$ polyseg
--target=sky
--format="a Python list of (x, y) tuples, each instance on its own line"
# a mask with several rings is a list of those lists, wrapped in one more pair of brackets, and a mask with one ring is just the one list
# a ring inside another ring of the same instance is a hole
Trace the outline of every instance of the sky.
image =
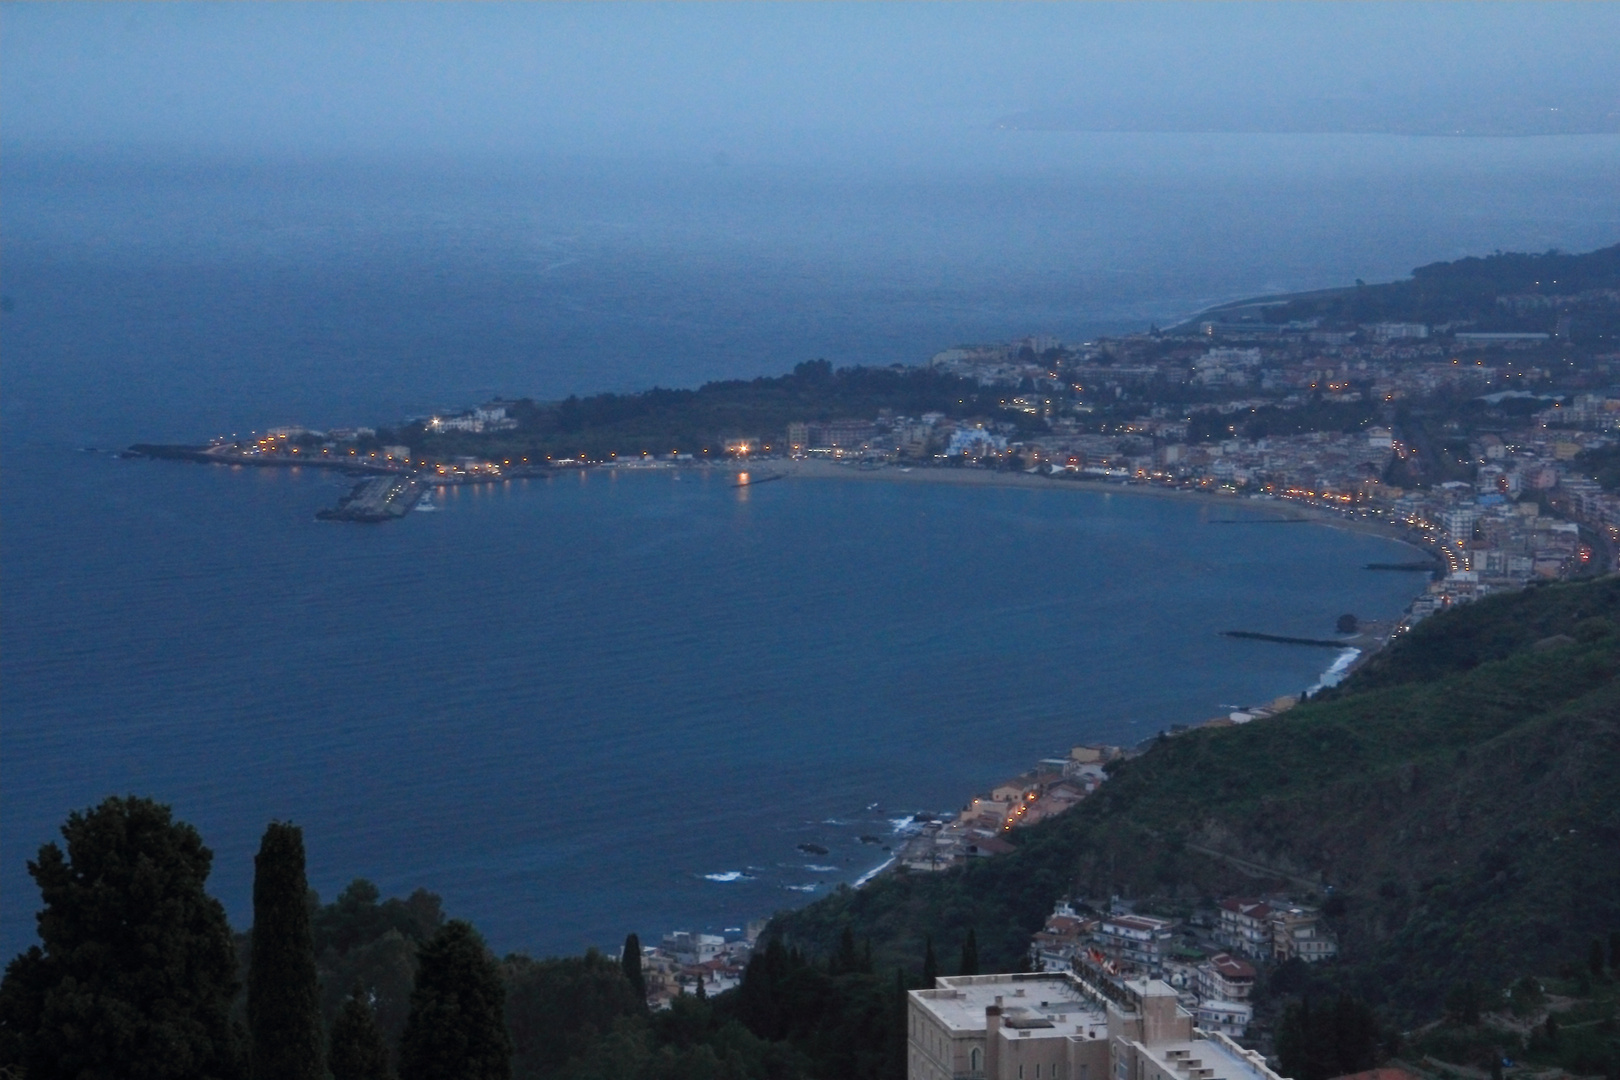
[(17, 144), (316, 152), (422, 150), (456, 153), (518, 150), (613, 156), (818, 158), (944, 152), (1004, 126), (1040, 129), (1469, 132), (1620, 131), (1620, 5), (912, 4), (908, 5), (648, 4), (6, 4), (0, 10), (0, 139)]

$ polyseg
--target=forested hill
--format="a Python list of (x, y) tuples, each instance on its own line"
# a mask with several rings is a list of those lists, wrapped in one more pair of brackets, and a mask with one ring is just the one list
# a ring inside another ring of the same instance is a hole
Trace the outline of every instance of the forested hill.
[(1201, 314), (1198, 320), (1262, 320), (1269, 323), (1318, 320), (1325, 326), (1351, 327), (1386, 321), (1460, 325), (1455, 328), (1481, 332), (1557, 332), (1560, 320), (1569, 319), (1566, 330), (1578, 341), (1616, 334), (1620, 311), (1620, 252), (1619, 244), (1579, 255), (1552, 251), (1543, 254), (1503, 253), (1430, 264), (1414, 269), (1410, 279), (1281, 297), (1260, 298), (1222, 306)]
[(776, 918), (768, 933), (814, 952), (828, 952), (846, 927), (872, 940), (878, 963), (920, 965), (926, 937), (947, 957), (973, 928), (987, 968), (1013, 969), (1057, 897), (1125, 895), (1169, 913), (1212, 899), (1276, 889), (1322, 905), (1341, 941), (1343, 956), (1310, 976), (1412, 1020), (1434, 1015), (1448, 988), (1472, 980), (1492, 987), (1584, 957), (1590, 942), (1620, 925), (1620, 577), (1548, 586), (1493, 598), (1434, 617), (1401, 638), (1331, 696), (1241, 727), (1197, 730), (1166, 738), (1119, 770), (1098, 794), (1065, 816), (1010, 835), (1020, 850), (939, 875), (897, 874)]

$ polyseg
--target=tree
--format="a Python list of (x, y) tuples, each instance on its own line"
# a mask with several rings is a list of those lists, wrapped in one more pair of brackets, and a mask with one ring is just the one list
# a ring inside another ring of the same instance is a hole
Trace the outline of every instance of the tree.
[(302, 833), (296, 825), (274, 822), (268, 826), (255, 859), (254, 906), (247, 1007), (252, 1046), (250, 1059), (252, 1080), (325, 1080), (319, 982), (313, 945)]
[(364, 990), (358, 983), (333, 1022), (329, 1045), (328, 1062), (333, 1080), (389, 1080), (389, 1053), (371, 1007), (364, 999)]
[(963, 944), (960, 968), (960, 974), (966, 976), (979, 975), (979, 956), (975, 930), (970, 927)]
[(37, 916), (41, 943), (11, 961), (0, 987), (1, 1064), (21, 1066), (30, 1078), (119, 1076), (139, 1080), (240, 1077), (240, 1050), (227, 1015), (236, 987), (236, 964), (230, 931), (222, 905), (203, 891), (213, 856), (192, 826), (172, 819), (170, 808), (144, 798), (110, 798), (90, 810), (72, 813), (61, 830), (67, 849), (47, 843), (27, 869), (41, 889), (44, 906)]
[(642, 948), (637, 934), (632, 932), (626, 937), (621, 958), (621, 965), (626, 977), (645, 1008), (647, 992), (642, 963)]
[(593, 949), (581, 957), (534, 960), (518, 953), (507, 956), (502, 963), (502, 981), (506, 991), (505, 1022), (512, 1041), (514, 1072), (522, 1076), (549, 1076), (561, 1071), (570, 1059), (589, 1053), (591, 1046), (607, 1037), (621, 1021), (646, 1015), (646, 997), (632, 986), (623, 966)]
[(841, 934), (839, 947), (831, 965), (831, 973), (836, 975), (859, 971), (861, 967), (861, 960), (852, 928), (846, 924)]
[(1297, 1080), (1321, 1080), (1367, 1070), (1376, 1065), (1379, 1040), (1378, 1024), (1370, 1008), (1363, 1002), (1342, 995), (1331, 1008), (1313, 1008), (1309, 998), (1289, 1004), (1277, 1029), (1276, 1050), (1283, 1072)]
[(399, 1073), (401, 1080), (509, 1080), (511, 1073), (511, 1041), (504, 1022), (504, 990), (498, 970), (474, 928), (463, 920), (451, 920), (421, 949), (415, 987), (400, 1049)]
[(925, 989), (934, 989), (938, 976), (938, 965), (932, 942), (931, 936), (926, 936), (925, 941), (925, 951), (922, 975)]
[(1479, 985), (1471, 981), (1464, 981), (1453, 986), (1446, 996), (1445, 1006), (1448, 1016), (1458, 1024), (1470, 1026), (1479, 1024), (1484, 995)]

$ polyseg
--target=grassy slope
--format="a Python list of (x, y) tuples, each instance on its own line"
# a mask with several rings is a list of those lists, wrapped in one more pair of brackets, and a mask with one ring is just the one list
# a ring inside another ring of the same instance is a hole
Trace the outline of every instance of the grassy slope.
[[(1242, 728), (1198, 730), (1166, 741), (1124, 768), (1099, 794), (1067, 816), (1017, 834), (1020, 852), (939, 876), (894, 876), (777, 918), (772, 930), (816, 950), (828, 950), (845, 924), (872, 939), (880, 960), (919, 965), (926, 934), (948, 966), (968, 925), (975, 927), (988, 966), (1011, 966), (1054, 899), (1068, 892), (1161, 897), (1171, 903), (1279, 886), (1301, 897), (1332, 886), (1344, 957), (1332, 977), (1367, 997), (1421, 1016), (1436, 1008), (1446, 986), (1465, 977), (1497, 982), (1583, 955), (1587, 940), (1620, 924), (1620, 634), (1620, 577), (1531, 589), (1431, 619), (1369, 664), (1334, 697)], [(1274, 870), (1265, 877), (1216, 857), (1224, 853)], [(1581, 640), (1546, 642), (1555, 633)]]

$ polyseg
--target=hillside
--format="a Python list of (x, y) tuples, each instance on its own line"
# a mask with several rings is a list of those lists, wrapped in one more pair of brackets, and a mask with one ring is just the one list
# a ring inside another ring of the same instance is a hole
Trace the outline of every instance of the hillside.
[(1167, 739), (1120, 769), (1098, 795), (1065, 816), (1013, 835), (1018, 852), (938, 876), (897, 874), (777, 918), (768, 932), (814, 952), (829, 952), (846, 926), (871, 940), (879, 964), (919, 965), (929, 936), (940, 956), (951, 956), (971, 926), (988, 966), (1011, 968), (1055, 899), (1063, 895), (1151, 897), (1160, 908), (1188, 907), (1202, 899), (1276, 888), (1322, 903), (1342, 943), (1342, 960), (1315, 976), (1410, 1019), (1433, 1016), (1449, 987), (1466, 979), (1501, 987), (1519, 975), (1581, 960), (1590, 941), (1620, 927), (1620, 595), (1620, 577), (1534, 588), (1436, 616), (1400, 639), (1330, 697), (1239, 728), (1201, 729)]
[(1384, 321), (1466, 325), (1467, 330), (1482, 332), (1562, 332), (1579, 344), (1615, 340), (1620, 324), (1620, 244), (1585, 253), (1498, 253), (1417, 267), (1406, 280), (1241, 301), (1208, 310), (1189, 322), (1189, 327), (1201, 320), (1280, 323), (1315, 320), (1328, 327), (1351, 327)]

